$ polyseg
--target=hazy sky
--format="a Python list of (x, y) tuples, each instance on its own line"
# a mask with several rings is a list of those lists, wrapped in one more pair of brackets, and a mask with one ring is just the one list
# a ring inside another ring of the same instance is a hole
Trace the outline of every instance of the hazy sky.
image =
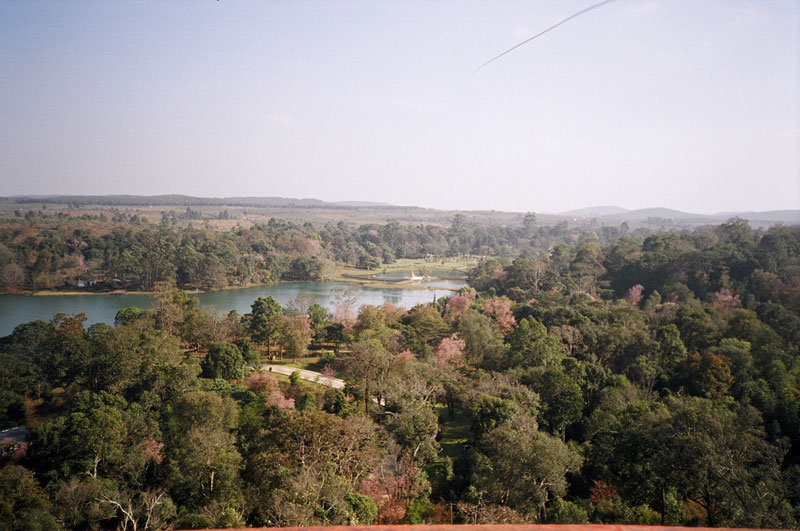
[(482, 62), (597, 0), (411, 1), (57, 1), (0, 1), (0, 194), (183, 194), (203, 196), (273, 196), (376, 201), (440, 208), (555, 211), (607, 203), (628, 208), (660, 206), (698, 212), (800, 208), (800, 3), (796, 0), (619, 0), (575, 19), (473, 74)]

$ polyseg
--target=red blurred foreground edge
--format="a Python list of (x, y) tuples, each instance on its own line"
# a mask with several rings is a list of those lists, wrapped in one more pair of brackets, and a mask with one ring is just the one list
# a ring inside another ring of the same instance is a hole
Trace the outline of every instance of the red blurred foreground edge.
[(351, 531), (358, 530), (381, 531), (509, 531), (513, 530), (526, 531), (666, 531), (670, 530), (695, 531), (734, 531), (730, 528), (686, 527), (600, 524), (504, 524), (500, 525), (488, 524), (444, 524), (442, 525), (384, 525), (362, 526), (324, 526), (302, 527), (270, 527), (250, 528), (225, 531), (262, 531), (266, 530), (297, 531), (301, 530), (322, 531)]

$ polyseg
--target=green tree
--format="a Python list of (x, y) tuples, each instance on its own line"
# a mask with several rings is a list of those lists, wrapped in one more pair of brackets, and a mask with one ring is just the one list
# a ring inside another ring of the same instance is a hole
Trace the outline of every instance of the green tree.
[(553, 434), (558, 434), (561, 440), (565, 440), (565, 431), (566, 427), (582, 418), (584, 403), (581, 388), (577, 383), (560, 369), (552, 368), (533, 376), (532, 388), (539, 393), (542, 403), (540, 417)]
[(176, 500), (192, 509), (199, 509), (214, 500), (238, 502), (240, 494), (238, 480), (241, 457), (234, 443), (235, 439), (232, 430), (237, 426), (238, 408), (233, 400), (213, 392), (190, 392), (183, 395), (175, 402), (172, 414), (169, 420), (167, 456), (171, 479), (176, 484), (172, 494)]
[(683, 342), (679, 331), (676, 325), (670, 324), (660, 327), (655, 330), (656, 351), (657, 351), (659, 364), (665, 371), (670, 371), (676, 366), (678, 362), (685, 358), (687, 354), (687, 350)]
[(310, 323), (308, 319), (305, 315), (282, 316), (280, 330), (280, 343), (283, 348), (285, 355), (290, 357), (294, 360), (305, 355), (310, 340), (312, 336), (312, 331)]
[(140, 340), (139, 332), (134, 327), (126, 326), (112, 327), (103, 323), (97, 323), (90, 327), (88, 333), (91, 347), (89, 356), (81, 370), (86, 387), (93, 392), (110, 391), (118, 392), (133, 379), (140, 365), (140, 360), (137, 355), (137, 350)]
[(690, 354), (676, 369), (678, 382), (683, 385), (693, 395), (712, 398), (724, 395), (733, 383), (733, 377), (731, 373), (730, 365), (724, 357), (708, 352), (704, 354)]
[(147, 310), (143, 310), (135, 306), (131, 307), (120, 309), (115, 316), (114, 324), (118, 326), (128, 325), (144, 317), (153, 315)]
[(450, 332), (449, 328), (439, 312), (431, 306), (417, 305), (406, 313), (401, 319), (401, 323), (405, 326), (406, 341), (411, 351), (420, 356), (428, 356)]
[(533, 237), (536, 231), (537, 227), (537, 217), (535, 212), (527, 212), (523, 219), (523, 226), (525, 233), (527, 237)]
[(125, 460), (125, 447), (130, 441), (124, 415), (122, 409), (126, 405), (123, 399), (104, 393), (96, 396), (86, 393), (69, 415), (58, 416), (32, 431), (30, 453), (32, 462), (49, 479), (63, 478), (78, 474), (85, 474), (93, 478), (116, 476)]
[(483, 436), (477, 444), (472, 463), (472, 482), (470, 498), (486, 503), (509, 507), (522, 514), (529, 521), (543, 520), (545, 507), (549, 501), (563, 497), (566, 493), (567, 485), (566, 474), (578, 470), (582, 461), (580, 456), (560, 440), (537, 430), (534, 420), (524, 417), (519, 417), (513, 422), (506, 422)]
[(222, 378), (228, 380), (243, 378), (245, 361), (238, 347), (232, 343), (214, 343), (209, 350), (201, 365), (203, 373), (203, 377), (212, 379), (217, 378)]
[(239, 349), (244, 360), (248, 364), (254, 365), (258, 364), (260, 360), (258, 352), (252, 345), (250, 339), (245, 337), (246, 338), (237, 339), (234, 343)]
[[(55, 328), (48, 338), (46, 348), (41, 352), (36, 353), (36, 357), (42, 359), (38, 363), (43, 370), (48, 379), (54, 386), (65, 385), (80, 378), (83, 370), (91, 357), (91, 345), (83, 324), (86, 320), (85, 313), (72, 316), (57, 314), (53, 320)], [(41, 358), (47, 356), (46, 360)]]
[(267, 297), (260, 297), (251, 305), (250, 329), (251, 335), (254, 341), (267, 344), (268, 355), (270, 352), (271, 343), (279, 337), (281, 322), (280, 318), (283, 314), (283, 310), (281, 306), (272, 296)]
[(467, 363), (473, 365), (479, 365), (486, 359), (495, 366), (498, 360), (502, 359), (504, 348), (502, 341), (493, 331), (490, 318), (468, 308), (461, 316), (458, 326), (458, 333), (465, 342), (465, 350)]
[(29, 529), (35, 529), (45, 531), (55, 531), (62, 528), (53, 516), (49, 514), (50, 506), (47, 495), (36, 480), (32, 472), (20, 466), (10, 465), (0, 469), (0, 531), (7, 531)]
[(537, 367), (551, 367), (558, 366), (563, 358), (563, 350), (560, 345), (558, 339), (549, 335), (544, 325), (534, 318), (530, 317), (521, 320), (508, 338), (509, 347), (504, 368), (532, 366)]
[(313, 340), (315, 344), (322, 343), (326, 337), (326, 329), (330, 322), (330, 317), (328, 312), (324, 307), (317, 303), (313, 303), (308, 307), (307, 316), (310, 322), (313, 335)]
[(189, 309), (196, 307), (198, 303), (197, 299), (190, 298), (187, 294), (171, 285), (167, 282), (157, 282), (153, 289), (153, 306), (157, 328), (168, 332), (175, 335), (179, 334), (181, 325), (184, 320), (184, 312)]
[(374, 391), (380, 391), (387, 377), (393, 362), (394, 356), (387, 346), (396, 341), (397, 333), (388, 329), (362, 334), (362, 338), (353, 344), (349, 356), (344, 360), (346, 373), (358, 384), (362, 386), (366, 413), (368, 414)]

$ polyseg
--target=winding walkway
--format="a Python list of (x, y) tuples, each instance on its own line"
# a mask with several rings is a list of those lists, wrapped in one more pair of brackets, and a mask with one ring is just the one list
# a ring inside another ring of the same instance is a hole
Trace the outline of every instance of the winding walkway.
[(294, 372), (299, 372), (301, 379), (330, 387), (337, 390), (345, 388), (345, 381), (341, 379), (332, 377), (325, 376), (318, 372), (283, 365), (267, 364), (263, 364), (261, 368), (267, 371), (289, 376)]

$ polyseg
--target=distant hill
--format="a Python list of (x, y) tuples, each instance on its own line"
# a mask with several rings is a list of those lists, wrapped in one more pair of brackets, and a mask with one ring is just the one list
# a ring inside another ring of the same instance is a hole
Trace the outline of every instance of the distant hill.
[(330, 204), (318, 199), (308, 198), (303, 198), (299, 199), (293, 198), (269, 197), (230, 197), (217, 199), (226, 205), (235, 206), (270, 207), (318, 207), (330, 205)]
[(389, 207), (394, 205), (384, 202), (353, 201), (339, 201), (331, 203), (339, 206), (354, 207)]
[[(101, 206), (164, 207), (168, 206), (189, 207), (234, 207), (278, 209), (278, 216), (291, 209), (298, 209), (298, 216), (306, 209), (313, 209), (318, 212), (341, 212), (344, 216), (348, 209), (359, 209), (361, 213), (371, 210), (379, 217), (415, 222), (421, 216), (430, 221), (447, 224), (455, 211), (441, 210), (410, 206), (398, 206), (383, 202), (355, 201), (344, 201), (328, 202), (311, 198), (249, 197), (207, 198), (176, 194), (150, 196), (124, 195), (39, 195), (0, 197), (0, 201), (18, 204), (60, 204), (82, 206), (96, 205)], [(721, 212), (709, 215), (686, 212), (665, 208), (652, 208), (629, 210), (616, 206), (594, 206), (564, 212), (554, 215), (542, 213), (543, 218), (594, 218), (614, 223), (631, 222), (647, 225), (685, 227), (707, 224), (718, 224), (734, 217), (745, 219), (754, 227), (768, 227), (775, 224), (800, 224), (800, 210), (779, 210), (756, 212)], [(521, 213), (492, 211), (469, 211), (474, 222), (511, 224), (521, 222)]]
[(297, 208), (310, 207), (342, 207), (346, 208), (363, 207), (388, 207), (393, 205), (386, 203), (378, 203), (358, 201), (350, 201), (328, 202), (311, 198), (250, 197), (207, 198), (173, 194), (168, 195), (145, 196), (131, 195), (49, 195), (15, 196), (7, 198), (15, 203), (26, 204), (38, 203), (47, 204), (73, 203), (81, 205), (126, 206), (164, 206), (168, 205), (183, 206), (221, 206)]
[(776, 224), (800, 224), (800, 210), (780, 210), (756, 212), (751, 211), (747, 212), (722, 212), (709, 215), (687, 212), (665, 208), (651, 208), (632, 210), (627, 210), (613, 206), (599, 206), (579, 209), (561, 213), (560, 216), (594, 218), (619, 222), (627, 221), (634, 222), (648, 222), (669, 221), (687, 225), (691, 225), (711, 223), (720, 223), (734, 217), (738, 217), (747, 220), (754, 226), (768, 226)]
[(773, 210), (775, 211), (751, 212), (718, 213), (710, 216), (715, 219), (726, 220), (732, 217), (737, 217), (748, 220), (753, 224), (760, 222), (778, 223), (787, 224), (800, 224), (800, 210)]
[(561, 216), (572, 217), (586, 217), (591, 218), (622, 214), (629, 212), (627, 209), (615, 206), (598, 206), (594, 207), (590, 207), (562, 212), (557, 215)]
[(701, 214), (689, 213), (672, 209), (664, 208), (647, 208), (628, 211), (621, 213), (603, 216), (603, 219), (610, 219), (622, 221), (644, 221), (652, 218), (678, 220), (703, 220), (709, 217)]

